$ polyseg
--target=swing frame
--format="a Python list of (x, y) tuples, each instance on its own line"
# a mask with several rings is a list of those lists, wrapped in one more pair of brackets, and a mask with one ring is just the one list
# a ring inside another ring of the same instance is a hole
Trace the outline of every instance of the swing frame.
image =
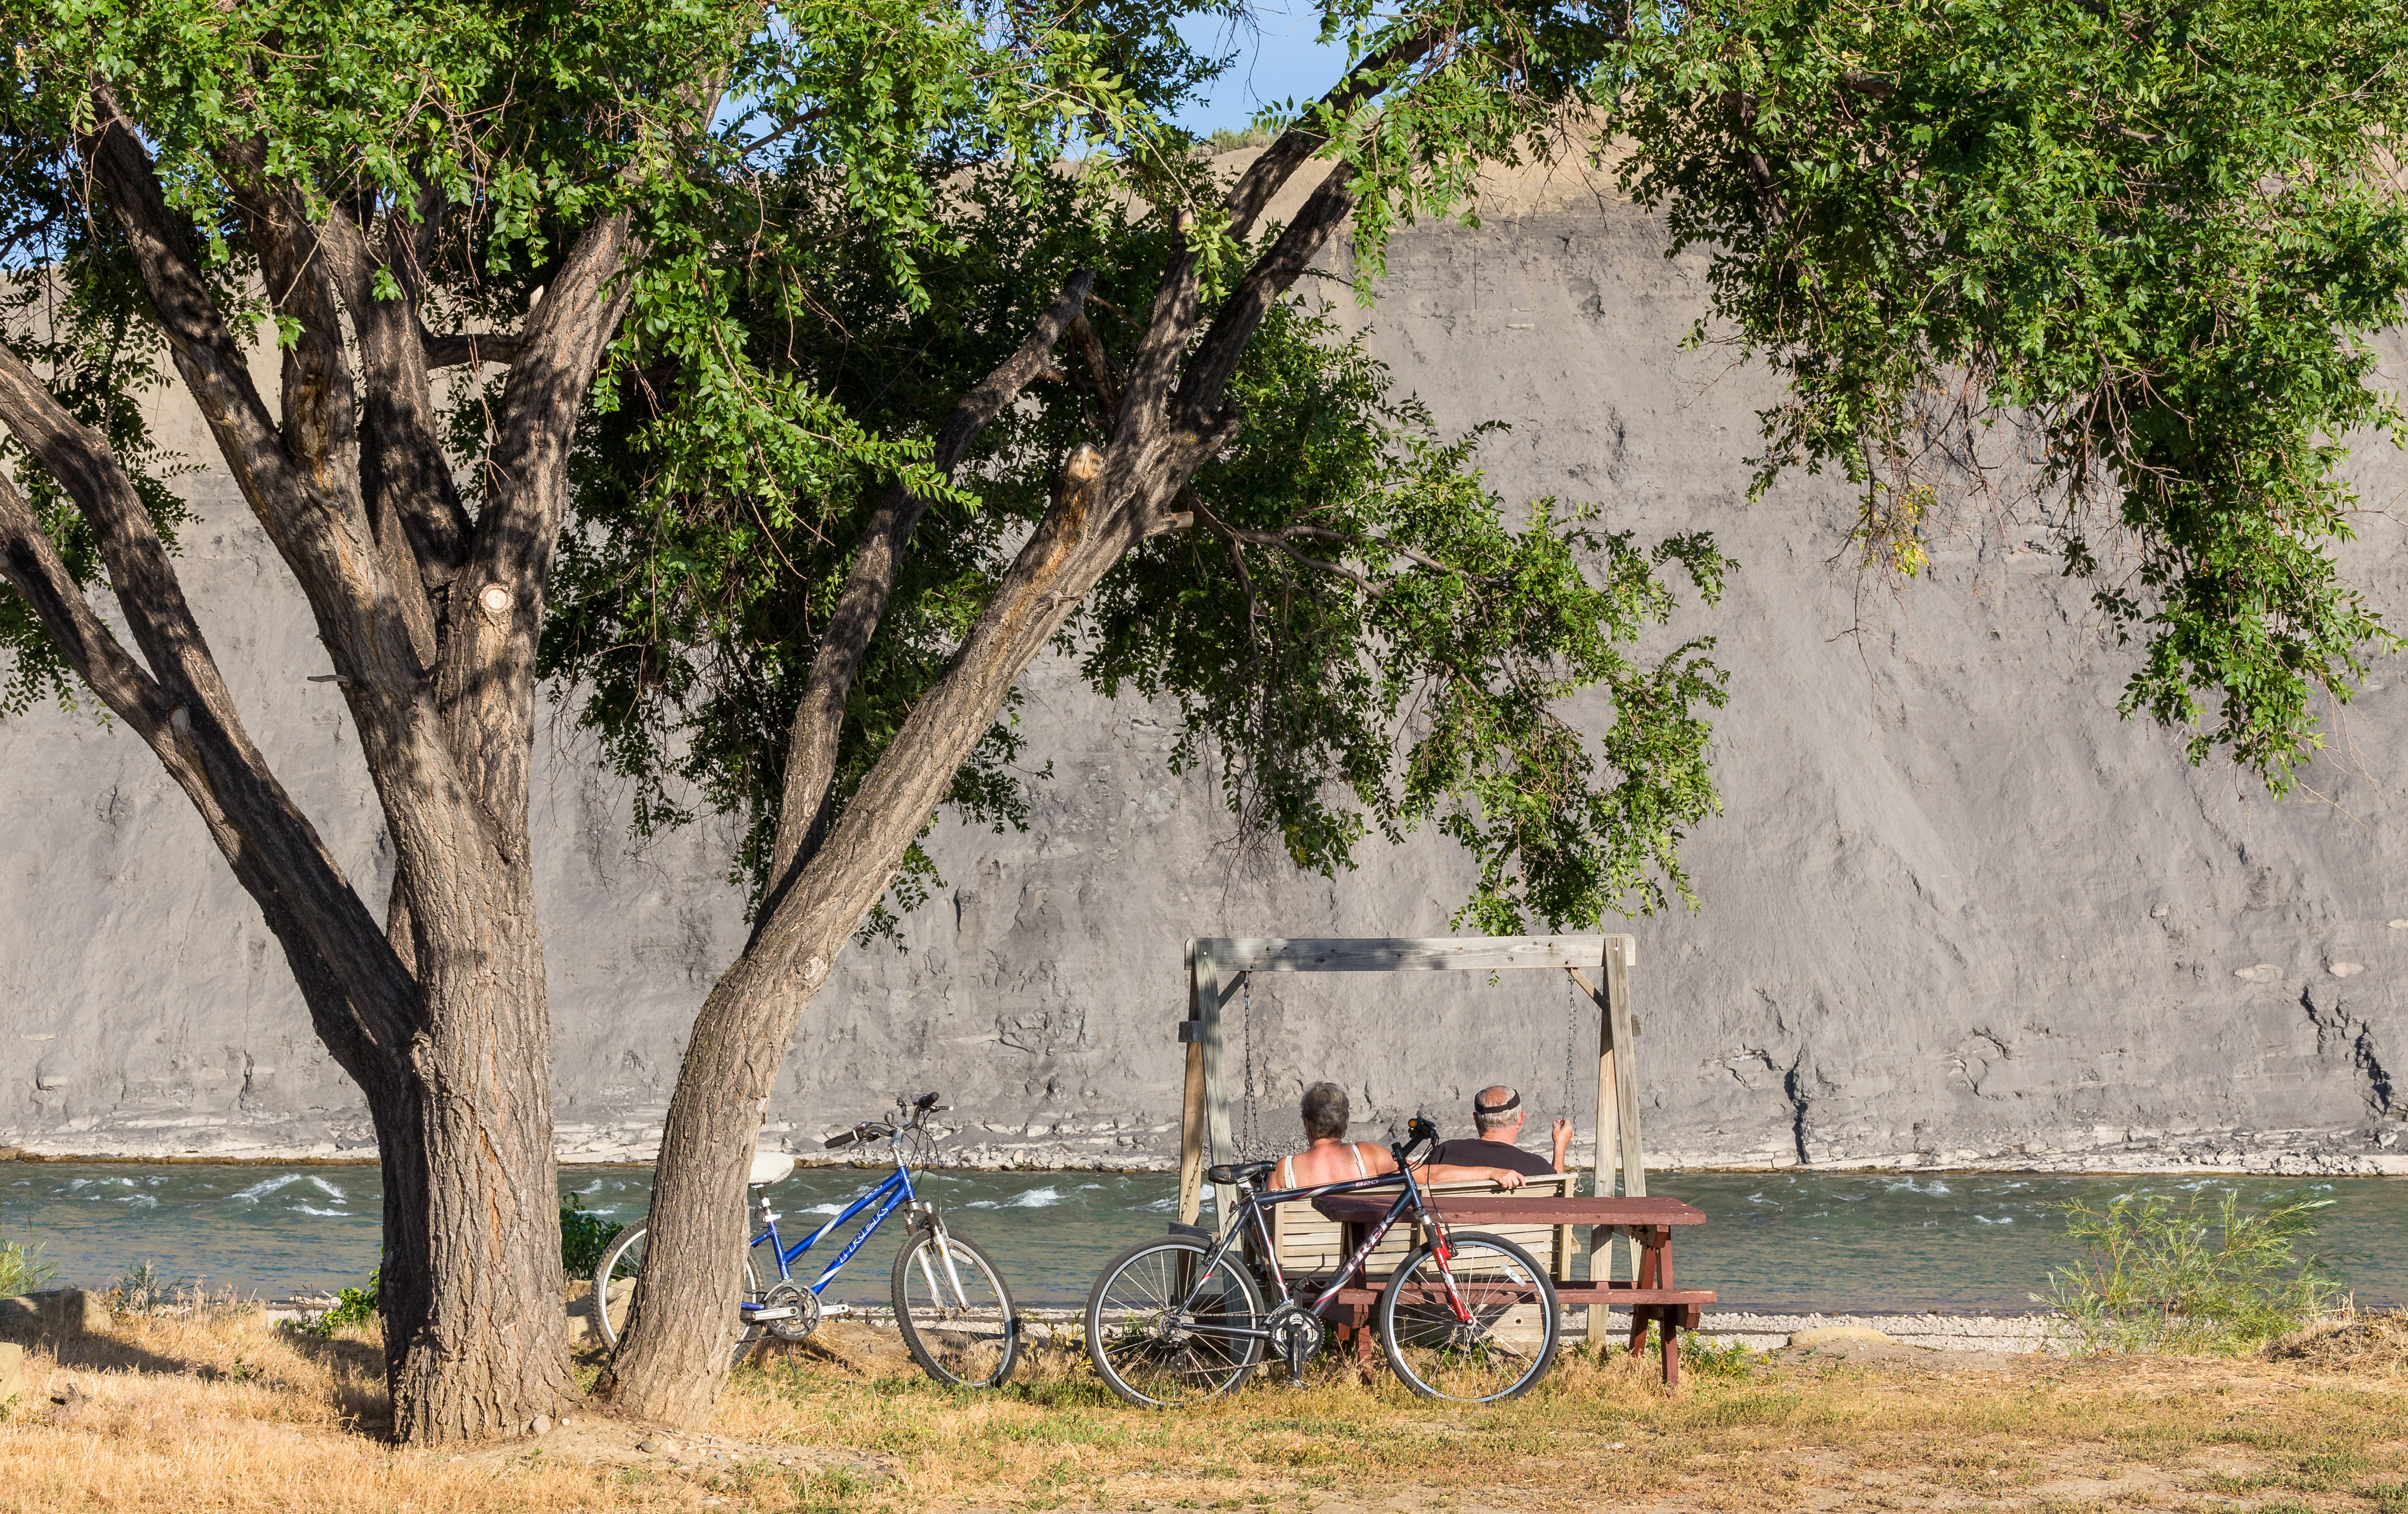
[[(1612, 1196), (1615, 1176), (1626, 1197), (1645, 1196), (1634, 1047), (1640, 1024), (1631, 1008), (1631, 975), (1636, 960), (1636, 938), (1626, 933), (1485, 938), (1190, 938), (1185, 945), (1189, 988), (1186, 1015), (1178, 1024), (1178, 1040), (1185, 1045), (1178, 1220), (1193, 1228), (1200, 1213), (1205, 1172), (1212, 1164), (1234, 1161), (1224, 1060), (1223, 1010), (1256, 972), (1375, 972), (1560, 970), (1587, 995), (1599, 1013), (1600, 1042), (1596, 1091), (1593, 1184), (1598, 1197)], [(1236, 1207), (1234, 1188), (1215, 1185), (1215, 1218), (1226, 1228)], [(1606, 1259), (1598, 1252), (1592, 1257), (1593, 1271)]]

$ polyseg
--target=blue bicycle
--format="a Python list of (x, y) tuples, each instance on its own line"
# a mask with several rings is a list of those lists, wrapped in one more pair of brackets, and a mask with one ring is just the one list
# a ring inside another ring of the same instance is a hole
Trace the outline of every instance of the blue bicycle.
[[(896, 1255), (890, 1277), (892, 1308), (907, 1348), (921, 1367), (940, 1383), (975, 1388), (996, 1386), (1007, 1380), (1016, 1363), (1022, 1329), (1009, 1289), (986, 1253), (949, 1228), (936, 1202), (916, 1195), (909, 1164), (915, 1146), (924, 1152), (930, 1140), (924, 1121), (940, 1108), (931, 1094), (898, 1100), (896, 1119), (863, 1122), (824, 1143), (830, 1150), (888, 1139), (895, 1143), (896, 1170), (807, 1237), (788, 1247), (781, 1240), (767, 1190), (790, 1175), (796, 1164), (792, 1155), (766, 1152), (756, 1157), (747, 1183), (757, 1197), (760, 1227), (743, 1255), (742, 1324), (735, 1354), (740, 1363), (766, 1336), (793, 1341), (809, 1337), (826, 1318), (847, 1312), (844, 1305), (822, 1302), (821, 1294), (890, 1214), (904, 1207), (909, 1233)], [(622, 1233), (607, 1249), (595, 1274), (595, 1322), (606, 1343), (615, 1348), (625, 1328), (626, 1312), (644, 1257), (646, 1225), (639, 1223)], [(870, 1216), (812, 1283), (796, 1281), (795, 1261), (867, 1210)]]

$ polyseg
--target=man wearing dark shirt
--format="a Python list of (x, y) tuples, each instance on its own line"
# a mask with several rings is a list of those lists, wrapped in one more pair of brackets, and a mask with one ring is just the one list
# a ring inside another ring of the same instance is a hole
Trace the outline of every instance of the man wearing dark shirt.
[(1482, 1089), (1473, 1102), (1474, 1125), (1479, 1132), (1478, 1139), (1459, 1139), (1443, 1143), (1432, 1153), (1431, 1161), (1446, 1164), (1512, 1169), (1532, 1176), (1550, 1175), (1562, 1170), (1574, 1129), (1570, 1119), (1558, 1117), (1552, 1123), (1553, 1166), (1538, 1155), (1517, 1149), (1516, 1143), (1528, 1116), (1516, 1090), (1502, 1085)]

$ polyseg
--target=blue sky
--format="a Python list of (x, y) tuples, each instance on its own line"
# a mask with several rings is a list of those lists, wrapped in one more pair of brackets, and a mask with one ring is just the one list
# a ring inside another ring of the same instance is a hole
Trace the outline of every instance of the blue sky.
[(1334, 83), (1345, 65), (1342, 47), (1318, 45), (1319, 11), (1311, 0), (1266, 0), (1254, 7), (1256, 30), (1234, 30), (1229, 22), (1209, 18), (1189, 18), (1180, 28), (1191, 44), (1212, 57), (1237, 51), (1237, 61), (1216, 82), (1211, 94), (1180, 114), (1179, 124), (1198, 132), (1246, 127), (1254, 112), (1271, 102), (1315, 97)]

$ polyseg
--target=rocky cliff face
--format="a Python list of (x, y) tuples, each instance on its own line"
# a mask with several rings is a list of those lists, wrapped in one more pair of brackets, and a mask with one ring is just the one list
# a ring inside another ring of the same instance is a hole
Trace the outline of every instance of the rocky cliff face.
[[(1718, 635), (1734, 698), (1717, 729), (1716, 768), (1729, 808), (1690, 844), (1700, 910), (1637, 922), (1641, 1074), (1650, 1164), (2209, 1164), (2408, 1171), (2408, 863), (2398, 761), (2408, 725), (2398, 664), (2380, 666), (2297, 799), (2277, 805), (2229, 771), (2186, 769), (2169, 739), (2114, 714), (2126, 660), (2038, 539), (2001, 515), (1942, 541), (1927, 580), (1866, 600), (1842, 567), (1849, 502), (1828, 480), (1793, 480), (1752, 505), (1743, 489), (1764, 377), (1676, 345), (1698, 309), (1698, 266), (1665, 262), (1652, 224), (1609, 199), (1559, 194), (1508, 207), (1479, 230), (1411, 231), (1394, 246), (1375, 347), (1447, 426), (1508, 420), (1484, 459), (1505, 497), (1592, 498), (1641, 537), (1708, 527), (1742, 565), (1721, 610), (1677, 627)], [(1442, 935), (1467, 884), (1461, 860), (1432, 841), (1371, 853), (1335, 885), (1227, 851), (1227, 819), (1205, 782), (1171, 775), (1161, 713), (1094, 698), (1062, 664), (1029, 674), (1031, 755), (1054, 768), (1025, 835), (942, 827), (934, 844), (949, 887), (907, 924), (907, 946), (856, 949), (809, 1015), (772, 1105), (769, 1141), (804, 1148), (905, 1089), (941, 1089), (956, 1109), (955, 1161), (1157, 1166), (1175, 1152), (1184, 938), (1197, 935)], [(0, 1141), (56, 1152), (358, 1152), (370, 1137), (357, 1097), (313, 1040), (280, 954), (178, 794), (134, 739), (86, 715), (40, 709), (0, 725)], [(641, 1157), (656, 1135), (692, 1011), (742, 939), (723, 825), (638, 844), (564, 714), (548, 739), (538, 803), (564, 1153)], [(1240, 1140), (1268, 1151), (1289, 1141), (1300, 1082), (1341, 1080), (1370, 1131), (1420, 1106), (1462, 1128), (1471, 1089), (1508, 1080), (1544, 1116), (1571, 1106), (1585, 1146), (1595, 1030), (1560, 983), (1523, 974), (1267, 977), (1231, 1006)], [(386, 849), (346, 715), (289, 579), (220, 474), (191, 481), (203, 521), (185, 540), (187, 580), (260, 740), (349, 867), (381, 897)], [(2401, 625), (2408, 547), (2398, 517), (2371, 512), (2352, 565)], [(2358, 458), (2370, 507), (2396, 504), (2408, 466), (2372, 448)]]

